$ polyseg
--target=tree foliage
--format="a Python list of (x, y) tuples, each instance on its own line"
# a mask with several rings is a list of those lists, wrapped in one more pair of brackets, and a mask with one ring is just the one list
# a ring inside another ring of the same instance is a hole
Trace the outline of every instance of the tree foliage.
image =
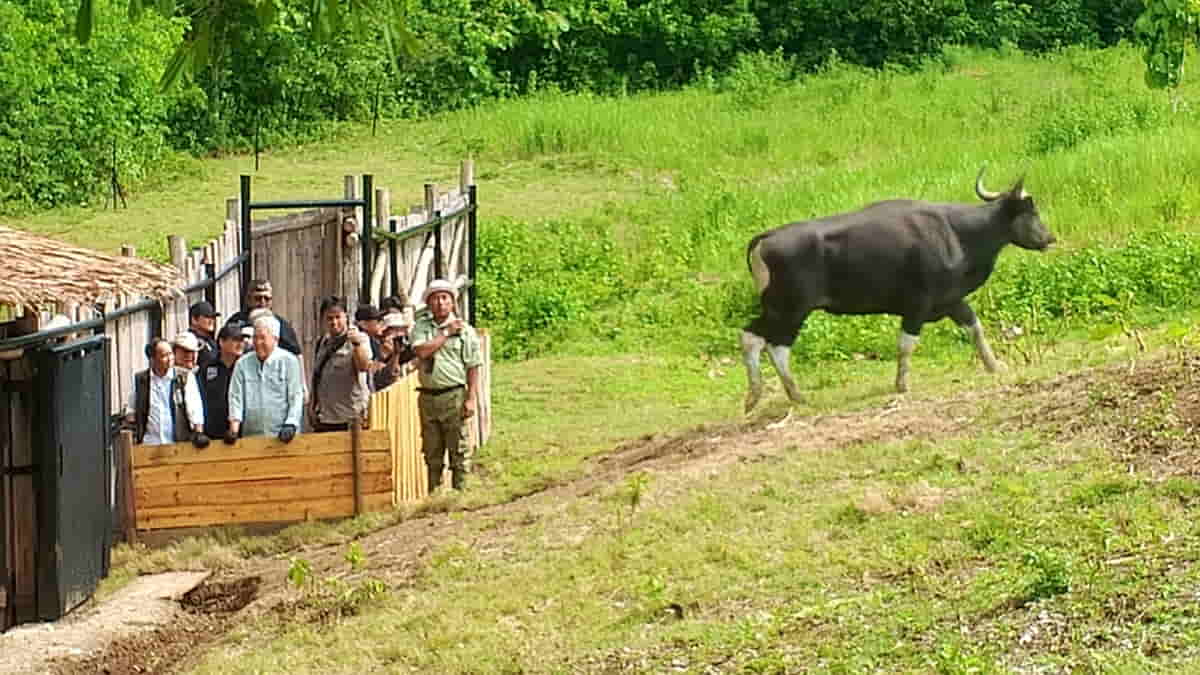
[(1173, 88), (1178, 86), (1183, 76), (1185, 56), (1188, 46), (1200, 40), (1200, 0), (1145, 0), (1145, 10), (1135, 23), (1136, 32), (1145, 45), (1146, 83), (1153, 88)]

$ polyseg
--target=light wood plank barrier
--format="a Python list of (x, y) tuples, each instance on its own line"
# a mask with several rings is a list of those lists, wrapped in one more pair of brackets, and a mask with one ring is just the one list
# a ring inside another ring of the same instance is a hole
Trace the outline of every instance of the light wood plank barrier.
[(391, 443), (393, 463), (393, 479), (397, 503), (418, 501), (428, 496), (428, 486), (426, 470), (421, 448), (422, 440), (416, 389), (418, 376), (415, 372), (411, 372), (386, 389), (373, 395), (370, 402), (369, 425), (372, 431), (387, 433)]
[[(231, 447), (218, 440), (202, 451), (187, 443), (156, 446), (134, 446), (131, 456), (137, 529), (144, 530), (242, 523), (288, 522), (353, 516), (354, 512), (353, 474), (350, 432), (300, 434), (288, 445), (268, 436), (241, 439)], [(363, 431), (359, 469), (365, 511), (390, 510), (395, 504), (391, 442), (387, 431)]]

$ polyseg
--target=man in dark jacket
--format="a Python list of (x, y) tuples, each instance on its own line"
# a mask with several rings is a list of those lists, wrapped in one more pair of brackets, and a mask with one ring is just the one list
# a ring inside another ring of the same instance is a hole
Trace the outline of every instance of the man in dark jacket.
[(198, 355), (198, 365), (202, 367), (218, 357), (218, 347), (216, 339), (217, 319), (221, 314), (215, 310), (212, 304), (206, 301), (201, 301), (193, 304), (189, 309), (189, 331), (196, 336), (200, 343), (201, 349)]
[(259, 279), (251, 281), (246, 298), (246, 308), (230, 316), (227, 323), (235, 323), (239, 325), (253, 325), (249, 318), (249, 313), (256, 309), (269, 309), (280, 324), (279, 346), (298, 356), (302, 356), (302, 349), (297, 336), (289, 322), (272, 309), (273, 292), (271, 283), (267, 280)]
[(228, 324), (223, 327), (218, 335), (219, 352), (217, 358), (200, 367), (201, 386), (205, 405), (205, 434), (211, 438), (224, 438), (228, 429), (229, 415), (228, 398), (231, 375), (238, 359), (243, 355), (243, 343), (242, 328), (236, 324)]

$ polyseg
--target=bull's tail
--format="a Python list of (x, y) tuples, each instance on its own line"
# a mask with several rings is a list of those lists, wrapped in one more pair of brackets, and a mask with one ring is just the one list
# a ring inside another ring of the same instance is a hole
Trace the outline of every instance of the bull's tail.
[(756, 284), (757, 289), (760, 295), (770, 282), (770, 270), (762, 256), (760, 245), (762, 241), (769, 233), (762, 233), (752, 238), (747, 247), (747, 262), (750, 273)]

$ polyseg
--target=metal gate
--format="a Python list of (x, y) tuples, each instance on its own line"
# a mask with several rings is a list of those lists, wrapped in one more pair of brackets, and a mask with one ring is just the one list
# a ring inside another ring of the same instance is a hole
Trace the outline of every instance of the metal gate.
[(36, 387), (38, 402), (36, 428), (40, 439), (37, 447), (38, 521), (37, 570), (38, 616), (44, 620), (56, 620), (89, 598), (100, 580), (108, 574), (112, 524), (112, 462), (110, 428), (107, 336), (101, 335), (63, 345), (46, 348), (39, 353)]

